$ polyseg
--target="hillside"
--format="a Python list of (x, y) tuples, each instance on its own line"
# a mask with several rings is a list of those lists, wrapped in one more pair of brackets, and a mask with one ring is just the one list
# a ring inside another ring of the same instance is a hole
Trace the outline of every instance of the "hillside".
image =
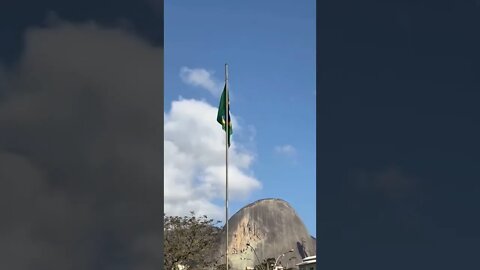
[[(230, 218), (229, 223), (229, 259), (232, 269), (244, 269), (248, 266), (254, 266), (260, 261), (267, 258), (275, 258), (293, 248), (294, 252), (289, 253), (280, 259), (283, 266), (293, 266), (297, 263), (301, 262), (303, 257), (315, 255), (316, 251), (316, 241), (308, 232), (305, 226), (292, 207), (286, 201), (279, 199), (262, 199), (246, 206), (241, 209)], [(225, 252), (225, 230), (222, 231), (218, 246), (217, 256), (222, 256)], [(257, 259), (252, 249), (246, 244), (249, 243), (256, 251)]]

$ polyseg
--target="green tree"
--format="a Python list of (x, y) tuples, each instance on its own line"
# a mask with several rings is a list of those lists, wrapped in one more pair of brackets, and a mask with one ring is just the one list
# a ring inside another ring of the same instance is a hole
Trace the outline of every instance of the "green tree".
[(213, 266), (215, 262), (212, 258), (212, 256), (220, 230), (215, 226), (219, 221), (214, 222), (214, 219), (209, 219), (206, 215), (198, 216), (192, 211), (189, 216), (170, 216), (164, 215), (164, 270), (176, 270), (181, 265), (187, 270), (194, 267), (195, 269), (209, 267)]

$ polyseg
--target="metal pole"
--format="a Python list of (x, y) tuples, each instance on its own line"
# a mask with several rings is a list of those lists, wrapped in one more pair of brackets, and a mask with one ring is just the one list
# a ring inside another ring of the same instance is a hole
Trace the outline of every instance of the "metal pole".
[(225, 85), (226, 111), (225, 115), (226, 121), (225, 127), (226, 135), (226, 193), (225, 198), (226, 196), (225, 204), (226, 214), (225, 212), (226, 228), (226, 270), (228, 270), (228, 238), (229, 234), (228, 227), (228, 151), (229, 145), (228, 147), (229, 131), (229, 123), (232, 119), (229, 119), (229, 104), (228, 83), (228, 66), (229, 65), (225, 64)]
[(272, 270), (276, 270), (277, 263), (280, 257), (284, 256), (286, 254), (281, 254), (283, 255), (278, 256), (274, 264), (274, 269)]
[(281, 257), (285, 256), (285, 254), (292, 252), (294, 252), (294, 249), (292, 249), (278, 256), (276, 260), (274, 265), (274, 269), (272, 270), (277, 270), (277, 265), (278, 261), (280, 258)]
[(247, 246), (249, 246), (254, 252), (254, 254), (257, 260), (259, 267), (259, 268), (263, 270), (264, 269), (262, 265), (262, 263), (259, 258), (256, 252), (255, 248), (248, 243), (247, 242)]

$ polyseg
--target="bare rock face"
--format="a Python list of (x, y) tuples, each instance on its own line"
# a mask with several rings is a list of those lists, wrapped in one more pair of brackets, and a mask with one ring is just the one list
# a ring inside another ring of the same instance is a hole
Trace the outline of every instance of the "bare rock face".
[[(316, 240), (310, 236), (305, 226), (298, 216), (293, 208), (286, 202), (280, 199), (264, 199), (255, 202), (244, 207), (229, 219), (229, 238), (228, 249), (230, 266), (232, 270), (245, 270), (247, 266), (252, 267), (267, 258), (275, 258), (293, 248), (294, 252), (290, 252), (283, 256), (279, 260), (284, 267), (295, 267), (295, 263), (300, 263), (304, 257), (311, 256), (316, 254)], [(219, 248), (217, 256), (224, 256), (226, 242), (225, 235), (225, 227), (222, 232), (219, 244)], [(255, 249), (255, 253), (251, 247), (247, 246), (247, 243)]]

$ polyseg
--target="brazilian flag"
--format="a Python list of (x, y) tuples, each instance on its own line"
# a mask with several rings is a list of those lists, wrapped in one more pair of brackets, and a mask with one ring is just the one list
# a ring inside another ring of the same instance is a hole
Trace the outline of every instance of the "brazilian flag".
[[(218, 109), (217, 118), (217, 122), (221, 124), (223, 130), (226, 130), (226, 124), (228, 124), (228, 130), (229, 134), (228, 139), (228, 146), (230, 146), (230, 138), (233, 132), (232, 127), (231, 119), (230, 117), (230, 113), (231, 112), (226, 113), (226, 96), (227, 86), (225, 85), (221, 96), (220, 103)], [(230, 103), (228, 103), (228, 108), (230, 112), (230, 104)], [(228, 115), (228, 119), (227, 117), (226, 115)]]

